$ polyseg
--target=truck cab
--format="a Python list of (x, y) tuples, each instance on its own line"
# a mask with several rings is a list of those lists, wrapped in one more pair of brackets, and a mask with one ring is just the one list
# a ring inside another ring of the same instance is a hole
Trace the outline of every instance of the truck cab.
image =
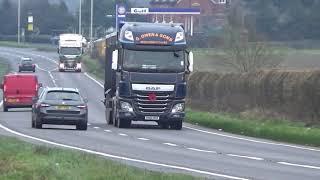
[(106, 59), (106, 73), (105, 90), (106, 118), (108, 124), (113, 124), (120, 128), (126, 128), (130, 127), (132, 121), (155, 121), (163, 128), (171, 128), (179, 130), (182, 128), (182, 123), (185, 117), (185, 100), (187, 89), (187, 84), (188, 74), (193, 71), (193, 53), (188, 51), (183, 27), (178, 24), (137, 23), (125, 23), (121, 28), (114, 43), (112, 43), (112, 38), (107, 39), (106, 43), (111, 45), (107, 46)]
[(61, 34), (59, 37), (59, 45), (58, 49), (59, 59), (59, 63), (58, 68), (60, 72), (62, 72), (68, 70), (72, 70), (77, 72), (81, 72), (81, 67), (82, 67), (81, 63), (81, 59), (83, 54), (83, 41), (84, 37), (82, 35), (74, 34)]

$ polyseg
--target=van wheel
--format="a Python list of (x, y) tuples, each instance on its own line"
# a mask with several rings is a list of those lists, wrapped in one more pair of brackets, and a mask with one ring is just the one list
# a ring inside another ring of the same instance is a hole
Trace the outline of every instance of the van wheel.
[(8, 112), (9, 108), (4, 104), (3, 105), (3, 110), (4, 112)]

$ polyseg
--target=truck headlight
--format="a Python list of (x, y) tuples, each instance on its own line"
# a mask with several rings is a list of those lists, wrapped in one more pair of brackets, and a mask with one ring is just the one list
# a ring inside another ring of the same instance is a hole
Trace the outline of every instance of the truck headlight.
[(184, 111), (185, 107), (184, 103), (181, 103), (177, 104), (173, 107), (171, 112), (173, 113), (177, 113), (182, 112)]
[(132, 31), (130, 31), (126, 30), (124, 36), (127, 40), (134, 41), (134, 39)]
[(64, 68), (64, 64), (62, 63), (59, 64), (60, 69), (63, 69)]
[(80, 69), (81, 69), (81, 63), (77, 63), (77, 67), (75, 68)]
[(131, 105), (129, 104), (131, 103), (125, 102), (120, 102), (120, 108), (125, 111), (132, 112), (133, 112), (133, 109)]
[(178, 32), (176, 35), (175, 42), (177, 42), (181, 41), (185, 39), (184, 34), (184, 32)]

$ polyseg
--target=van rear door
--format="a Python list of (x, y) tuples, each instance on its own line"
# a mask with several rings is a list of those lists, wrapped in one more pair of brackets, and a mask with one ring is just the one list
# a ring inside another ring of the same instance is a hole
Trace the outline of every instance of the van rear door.
[(25, 103), (29, 104), (32, 103), (32, 97), (36, 96), (37, 95), (37, 91), (38, 85), (37, 78), (36, 76), (22, 75), (18, 75), (14, 76), (10, 76), (6, 77), (5, 82), (5, 90), (4, 94), (7, 99), (12, 99), (13, 103), (19, 103), (25, 104)]

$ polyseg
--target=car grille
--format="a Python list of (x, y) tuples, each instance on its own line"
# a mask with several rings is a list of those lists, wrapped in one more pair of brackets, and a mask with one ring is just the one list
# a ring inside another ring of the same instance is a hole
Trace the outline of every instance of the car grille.
[(56, 114), (71, 114), (75, 115), (76, 114), (80, 114), (80, 111), (69, 111), (55, 110), (47, 110), (47, 113)]
[[(172, 104), (173, 98), (173, 92), (134, 92), (134, 106), (138, 112), (143, 113), (165, 113), (169, 111)], [(149, 96), (150, 94), (154, 94), (156, 98), (154, 100), (150, 100)]]

